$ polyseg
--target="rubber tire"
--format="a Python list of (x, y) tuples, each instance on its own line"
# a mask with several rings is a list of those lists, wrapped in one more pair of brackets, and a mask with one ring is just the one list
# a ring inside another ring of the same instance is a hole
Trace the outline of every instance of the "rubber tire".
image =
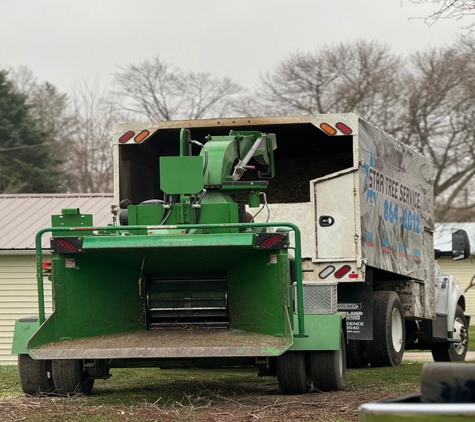
[(55, 388), (53, 380), (51, 376), (52, 371), (51, 366), (51, 360), (36, 360), (25, 354), (20, 354), (18, 357), (18, 369), (20, 385), (24, 393), (28, 395), (38, 395), (51, 393), (55, 392)]
[(53, 377), (57, 394), (71, 396), (77, 394), (84, 394), (89, 395), (92, 391), (94, 383), (94, 379), (90, 378), (88, 373), (83, 368), (83, 360), (71, 360), (67, 359), (65, 360), (53, 360), (52, 367)]
[(321, 392), (340, 391), (344, 390), (346, 385), (346, 361), (345, 340), (343, 332), (341, 333), (340, 350), (330, 351), (316, 351), (310, 352), (310, 364), (311, 376), (313, 381), (313, 385), (315, 389)]
[[(435, 362), (459, 362), (464, 361), (468, 350), (468, 324), (465, 315), (461, 306), (457, 304), (453, 325), (453, 334), (455, 338), (465, 337), (464, 343), (449, 343), (445, 342), (441, 343), (434, 343), (431, 348), (432, 355)], [(464, 333), (459, 333), (456, 326), (457, 321), (464, 326)]]
[(366, 341), (358, 340), (352, 340), (350, 339), (346, 348), (346, 360), (347, 368), (363, 368), (368, 366), (369, 362), (367, 355), (366, 348)]
[(289, 351), (276, 358), (276, 372), (278, 383), (282, 392), (285, 394), (304, 394), (309, 392), (311, 388), (310, 366), (308, 360), (308, 356), (305, 352), (299, 351)]
[[(372, 367), (400, 366), (403, 358), (405, 346), (405, 330), (404, 315), (401, 303), (399, 297), (396, 292), (390, 291), (378, 291), (373, 293), (373, 340), (367, 343), (367, 349), (369, 362)], [(393, 339), (393, 335), (398, 335), (399, 339)]]

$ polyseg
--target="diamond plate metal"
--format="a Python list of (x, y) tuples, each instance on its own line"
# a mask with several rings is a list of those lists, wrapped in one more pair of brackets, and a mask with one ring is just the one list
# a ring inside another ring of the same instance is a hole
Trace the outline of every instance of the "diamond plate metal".
[[(306, 314), (333, 314), (337, 312), (337, 282), (303, 282), (303, 290), (304, 312)], [(296, 283), (293, 282), (295, 298), (297, 298)], [(295, 311), (297, 314), (297, 300), (295, 300)]]

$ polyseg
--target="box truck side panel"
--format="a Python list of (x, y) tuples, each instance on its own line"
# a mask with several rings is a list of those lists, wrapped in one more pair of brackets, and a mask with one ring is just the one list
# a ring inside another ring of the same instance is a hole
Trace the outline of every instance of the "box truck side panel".
[(413, 279), (424, 281), (433, 270), (431, 232), (434, 226), (432, 188), (432, 167), (428, 159), (378, 129), (360, 120), (359, 134), (361, 230), (363, 255), (368, 261), (368, 265)]

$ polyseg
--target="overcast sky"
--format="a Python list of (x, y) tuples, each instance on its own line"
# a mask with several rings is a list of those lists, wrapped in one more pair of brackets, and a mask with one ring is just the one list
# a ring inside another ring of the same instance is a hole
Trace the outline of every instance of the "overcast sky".
[(434, 7), (430, 5), (415, 5), (405, 0), (134, 0), (0, 0), (0, 67), (5, 68), (23, 65), (31, 69), (40, 82), (47, 81), (57, 86), (61, 92), (69, 92), (77, 80), (93, 82), (97, 77), (104, 83), (110, 80), (110, 75), (121, 66), (131, 63), (135, 64), (158, 55), (164, 62), (178, 66), (184, 70), (207, 71), (216, 76), (227, 76), (251, 89), (257, 81), (259, 74), (271, 70), (284, 58), (295, 52), (312, 52), (324, 45), (358, 39), (377, 40), (390, 46), (394, 52), (405, 53), (431, 46), (440, 46), (452, 43), (459, 29), (468, 22), (452, 20), (439, 21), (429, 28), (422, 19), (410, 19), (429, 15)]

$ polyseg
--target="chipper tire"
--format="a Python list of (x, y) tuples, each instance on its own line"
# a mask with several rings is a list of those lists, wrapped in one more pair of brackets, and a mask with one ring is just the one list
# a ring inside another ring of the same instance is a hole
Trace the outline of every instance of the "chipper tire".
[(405, 338), (405, 326), (402, 306), (399, 297), (396, 292), (390, 291), (378, 291), (373, 293), (373, 340), (367, 343), (368, 358), (371, 366), (374, 367), (399, 366), (401, 364), (404, 352)]
[(67, 359), (65, 360), (53, 360), (52, 366), (53, 376), (57, 394), (70, 396), (83, 393), (87, 395), (91, 394), (94, 383), (94, 379), (90, 378), (88, 372), (83, 369), (83, 360), (73, 360)]
[(18, 368), (20, 384), (21, 388), (26, 395), (39, 395), (51, 393), (55, 392), (55, 386), (52, 377), (51, 360), (38, 360), (32, 359), (28, 354), (20, 354), (18, 357)]
[(304, 394), (309, 392), (311, 388), (310, 366), (308, 360), (308, 356), (305, 352), (297, 351), (289, 351), (276, 358), (276, 371), (278, 383), (281, 389), (284, 394)]
[(311, 376), (313, 381), (313, 385), (315, 389), (321, 392), (340, 391), (344, 390), (346, 385), (346, 362), (345, 339), (342, 331), (341, 335), (340, 350), (330, 351), (318, 351), (310, 352), (310, 360)]
[(439, 343), (433, 343), (431, 350), (434, 361), (439, 362), (460, 362), (465, 360), (468, 348), (468, 324), (463, 310), (460, 305), (457, 305), (453, 323), (453, 338), (463, 341), (460, 343), (449, 343), (445, 342)]

